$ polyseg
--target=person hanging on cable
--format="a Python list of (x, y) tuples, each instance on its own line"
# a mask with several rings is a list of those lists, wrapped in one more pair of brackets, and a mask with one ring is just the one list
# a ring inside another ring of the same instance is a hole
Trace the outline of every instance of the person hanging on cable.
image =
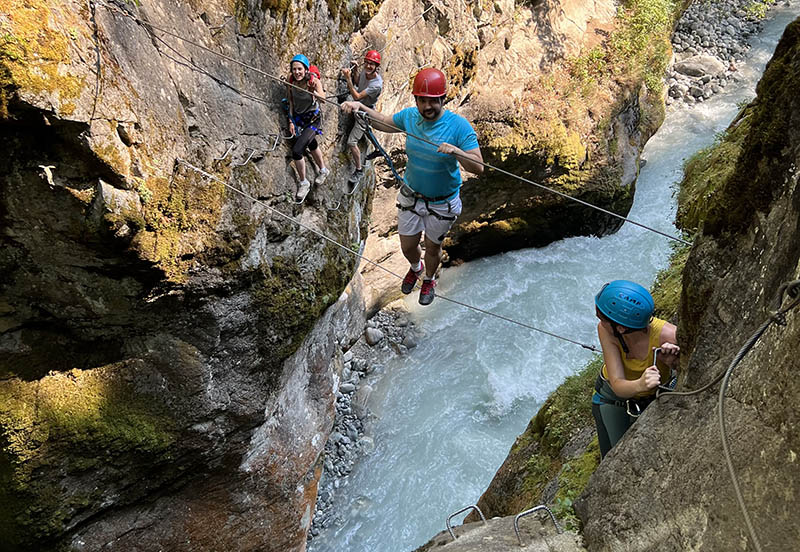
[(616, 280), (604, 285), (595, 297), (596, 315), (600, 321), (597, 328), (603, 354), (604, 364), (595, 384), (595, 391), (592, 397), (592, 411), (596, 424), (601, 455), (605, 456), (618, 441), (650, 402), (654, 400), (658, 386), (671, 380), (671, 369), (677, 366), (677, 360), (680, 350), (676, 342), (677, 326), (653, 316), (654, 302), (650, 293), (639, 284), (625, 280)]
[(321, 112), (318, 100), (324, 101), (325, 97), (318, 69), (315, 74), (311, 72), (308, 58), (302, 54), (298, 54), (290, 61), (290, 74), (287, 82), (292, 86), (288, 86), (289, 133), (297, 138), (292, 148), (292, 155), (299, 180), (296, 198), (298, 202), (303, 201), (310, 190), (311, 185), (307, 177), (306, 165), (303, 155), (307, 149), (319, 170), (315, 182), (318, 185), (322, 184), (330, 172), (325, 163), (316, 136), (322, 134), (321, 125)]
[[(443, 108), (447, 88), (445, 74), (434, 68), (426, 68), (418, 72), (413, 81), (412, 93), (415, 98), (416, 107), (407, 108), (391, 116), (383, 114), (357, 101), (343, 102), (342, 109), (346, 112), (364, 111), (377, 129), (386, 132), (407, 132), (406, 151), (408, 158), (403, 184), (397, 197), (398, 215), (398, 230), (402, 251), (411, 266), (402, 283), (401, 289), (404, 294), (410, 294), (420, 277), (424, 276), (419, 297), (419, 304), (429, 305), (435, 298), (436, 274), (442, 258), (442, 242), (462, 208), (459, 192), (462, 181), (458, 163), (466, 170), (479, 176), (483, 171), (483, 160), (475, 132), (470, 123), (463, 117)], [(424, 264), (420, 245), (423, 229), (425, 247)]]
[[(365, 54), (363, 70), (359, 72), (355, 84), (352, 75), (351, 68), (343, 68), (341, 72), (349, 90), (348, 99), (358, 101), (368, 107), (374, 107), (382, 90), (383, 80), (378, 71), (381, 61), (381, 54), (375, 50), (370, 50)], [(347, 140), (347, 145), (350, 150), (355, 169), (348, 181), (352, 188), (357, 184), (363, 174), (359, 142), (365, 135), (365, 122), (359, 118), (355, 118), (354, 123)]]

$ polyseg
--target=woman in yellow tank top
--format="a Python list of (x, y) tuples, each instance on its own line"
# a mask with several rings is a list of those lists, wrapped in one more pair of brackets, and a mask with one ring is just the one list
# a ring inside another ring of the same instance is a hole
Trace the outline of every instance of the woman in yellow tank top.
[[(598, 334), (603, 351), (604, 365), (596, 383), (592, 403), (592, 410), (596, 423), (602, 457), (611, 449), (654, 397), (658, 384), (669, 382), (671, 367), (675, 364), (679, 351), (676, 341), (676, 326), (660, 319), (653, 318), (654, 302), (649, 292), (638, 284), (624, 280), (617, 280), (605, 285), (595, 297), (596, 313), (600, 321), (597, 326)], [(657, 348), (661, 352), (654, 363), (654, 352)]]

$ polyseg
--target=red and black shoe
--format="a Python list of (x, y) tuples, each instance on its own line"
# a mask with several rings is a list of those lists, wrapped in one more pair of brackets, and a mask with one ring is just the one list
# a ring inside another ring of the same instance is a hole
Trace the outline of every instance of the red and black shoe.
[(435, 297), (435, 293), (434, 289), (436, 284), (436, 279), (429, 280), (425, 279), (422, 284), (419, 296), (419, 304), (424, 306), (432, 303)]
[(405, 276), (402, 282), (401, 290), (403, 294), (410, 294), (414, 288), (418, 280), (424, 273), (425, 270), (424, 263), (420, 262), (421, 267), (419, 271), (415, 271), (411, 267)]

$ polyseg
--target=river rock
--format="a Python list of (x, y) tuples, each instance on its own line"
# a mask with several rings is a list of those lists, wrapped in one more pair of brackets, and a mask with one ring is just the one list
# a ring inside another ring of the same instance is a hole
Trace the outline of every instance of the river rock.
[(358, 389), (352, 399), (352, 407), (354, 412), (359, 419), (363, 419), (367, 415), (368, 411), (367, 402), (373, 390), (372, 386), (363, 383)]
[(707, 75), (715, 76), (725, 72), (725, 65), (715, 57), (707, 55), (693, 56), (675, 64), (675, 70), (685, 75), (696, 77), (701, 77)]
[(368, 327), (365, 333), (366, 340), (369, 345), (373, 346), (379, 343), (384, 337), (384, 335), (382, 331), (376, 328)]

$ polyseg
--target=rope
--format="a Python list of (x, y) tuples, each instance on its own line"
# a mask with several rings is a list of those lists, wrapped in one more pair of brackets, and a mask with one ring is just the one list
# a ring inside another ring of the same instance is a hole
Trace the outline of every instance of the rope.
[[(183, 159), (177, 157), (176, 161), (206, 177), (222, 184), (231, 190), (252, 201), (265, 207), (270, 211), (306, 230), (316, 235), (326, 241), (346, 251), (361, 260), (397, 278), (403, 280), (402, 276), (359, 253), (354, 251), (349, 247), (327, 236), (321, 232), (313, 228), (269, 205), (262, 200), (236, 187), (214, 175), (205, 171)], [(599, 352), (599, 348), (536, 327), (490, 311), (441, 295), (437, 294), (438, 298), (504, 321), (575, 344), (594, 352)]]
[[(478, 163), (484, 167), (495, 171), (528, 184), (553, 193), (561, 197), (575, 202), (621, 220), (632, 224), (683, 244), (692, 245), (688, 241), (671, 235), (575, 197), (517, 175), (488, 163), (458, 154), (452, 155)], [(285, 85), (304, 91), (304, 89), (289, 83), (278, 77), (239, 60), (213, 50), (196, 42), (172, 32), (167, 29), (149, 23), (115, 6), (110, 6), (101, 0), (91, 0), (142, 25), (148, 33), (152, 35), (148, 27), (159, 31), (167, 35), (192, 45), (202, 50), (265, 76)], [(395, 131), (438, 148), (439, 144), (422, 137), (417, 136), (394, 125), (381, 122), (385, 126), (391, 128)], [(339, 104), (326, 98), (320, 98), (321, 101), (340, 108)], [(375, 120), (372, 116), (366, 115), (370, 119)]]

